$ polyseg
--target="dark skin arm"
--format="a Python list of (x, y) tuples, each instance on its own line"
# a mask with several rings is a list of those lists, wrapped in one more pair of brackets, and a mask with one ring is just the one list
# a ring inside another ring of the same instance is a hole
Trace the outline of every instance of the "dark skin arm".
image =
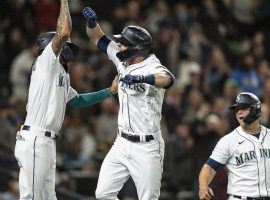
[(69, 10), (68, 1), (69, 0), (61, 0), (60, 11), (59, 17), (58, 17), (56, 33), (52, 41), (52, 48), (56, 56), (58, 56), (65, 44), (69, 38), (71, 33), (72, 27), (72, 23)]

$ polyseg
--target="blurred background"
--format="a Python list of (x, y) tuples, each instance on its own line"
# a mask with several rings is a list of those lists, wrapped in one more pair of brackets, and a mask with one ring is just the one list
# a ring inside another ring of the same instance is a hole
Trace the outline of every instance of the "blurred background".
[[(228, 133), (238, 125), (232, 113), (228, 112), (228, 107), (233, 101), (237, 93), (242, 91), (253, 92), (263, 101), (261, 123), (269, 128), (270, 104), (270, 70), (269, 66), (270, 44), (270, 3), (266, 0), (91, 0), (70, 0), (70, 10), (73, 23), (72, 38), (73, 42), (80, 46), (80, 54), (70, 70), (71, 84), (79, 93), (92, 92), (108, 87), (116, 73), (115, 67), (100, 50), (91, 44), (85, 33), (85, 21), (80, 13), (84, 6), (90, 6), (96, 11), (100, 25), (109, 36), (120, 32), (124, 26), (132, 24), (141, 26), (149, 30), (153, 38), (153, 52), (160, 59), (161, 63), (173, 72), (176, 78), (176, 84), (166, 92), (163, 108), (162, 128), (166, 146), (165, 160), (160, 199), (167, 200), (198, 199), (197, 194), (198, 187), (197, 179), (200, 169), (211, 153), (218, 139)], [(13, 154), (16, 134), (25, 119), (30, 68), (37, 54), (35, 41), (41, 32), (55, 30), (59, 9), (59, 0), (0, 0), (0, 147), (0, 199), (9, 200), (18, 200), (18, 167)], [(68, 107), (61, 132), (61, 137), (57, 144), (57, 168), (56, 191), (59, 200), (80, 199), (94, 199), (94, 193), (101, 163), (116, 137), (118, 100), (116, 96), (87, 109), (77, 110)], [(226, 200), (226, 169), (220, 169), (212, 183), (216, 200)], [(119, 195), (120, 199), (137, 200), (136, 192), (133, 181), (129, 180), (125, 185)]]

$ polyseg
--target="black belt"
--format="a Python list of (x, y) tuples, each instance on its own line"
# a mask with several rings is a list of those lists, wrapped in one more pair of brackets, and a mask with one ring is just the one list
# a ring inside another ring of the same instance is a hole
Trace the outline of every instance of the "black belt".
[[(48, 137), (52, 138), (56, 140), (60, 137), (57, 135), (54, 136), (56, 137), (52, 137), (52, 135), (51, 131), (45, 131), (45, 134), (43, 134), (47, 137)], [(32, 126), (27, 125), (23, 125), (22, 128), (22, 130), (29, 131), (31, 127)]]
[[(270, 200), (270, 197), (247, 197), (244, 199), (249, 200)], [(242, 199), (242, 197), (237, 195), (233, 195), (233, 197), (240, 199)]]
[[(120, 132), (120, 136), (132, 142), (141, 142), (140, 136), (138, 135), (132, 135), (124, 132)], [(148, 142), (152, 140), (154, 140), (154, 136), (152, 135), (145, 135), (144, 138), (145, 136), (145, 141)]]

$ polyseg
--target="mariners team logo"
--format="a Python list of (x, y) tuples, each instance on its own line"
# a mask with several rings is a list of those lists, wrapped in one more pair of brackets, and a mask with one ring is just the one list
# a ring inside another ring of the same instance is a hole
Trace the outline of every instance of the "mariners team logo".
[(236, 102), (239, 102), (240, 100), (240, 95), (238, 95), (236, 99)]
[(60, 74), (58, 78), (58, 85), (56, 85), (61, 87), (64, 86), (64, 78), (63, 74)]

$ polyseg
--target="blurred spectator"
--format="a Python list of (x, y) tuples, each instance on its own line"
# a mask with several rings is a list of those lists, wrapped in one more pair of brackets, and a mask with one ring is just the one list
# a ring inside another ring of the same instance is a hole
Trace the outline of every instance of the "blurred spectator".
[(39, 33), (47, 31), (55, 30), (56, 28), (56, 24), (58, 16), (58, 7), (57, 0), (39, 0), (35, 2), (33, 6), (35, 23), (35, 27), (37, 28), (38, 32)]
[(231, 79), (227, 79), (225, 83), (224, 84), (222, 92), (224, 98), (226, 102), (225, 103), (225, 108), (229, 108), (229, 107), (232, 103), (234, 101), (235, 97), (237, 94), (239, 90), (237, 84), (235, 80)]
[(148, 26), (150, 33), (156, 34), (159, 30), (159, 23), (165, 19), (169, 16), (169, 10), (168, 6), (164, 0), (157, 0), (159, 1), (155, 1), (152, 8), (150, 8), (148, 16), (146, 22)]
[(231, 3), (231, 7), (233, 15), (235, 18), (237, 22), (237, 24), (238, 30), (241, 35), (250, 35), (253, 33), (254, 29), (255, 21), (255, 17), (257, 6), (257, 4), (255, 4), (259, 1), (249, 0), (232, 0)]
[(266, 80), (270, 77), (270, 68), (269, 63), (266, 59), (262, 59), (262, 60), (258, 62), (257, 67), (258, 73), (261, 78), (261, 79)]
[(176, 81), (177, 86), (183, 89), (187, 87), (185, 86), (192, 85), (192, 78), (196, 77), (196, 80), (199, 80), (193, 83), (199, 85), (200, 85), (201, 67), (197, 62), (193, 61), (188, 58), (183, 58), (181, 63), (179, 64), (179, 68), (177, 76)]
[(12, 116), (14, 113), (14, 111), (11, 105), (6, 101), (7, 102), (4, 101), (0, 102), (0, 139), (1, 137), (0, 144), (1, 152), (4, 153), (6, 153), (13, 156), (13, 151), (15, 146), (16, 136), (16, 130), (14, 126), (10, 120)]
[(269, 106), (268, 106), (264, 103), (262, 103), (261, 106), (261, 112), (260, 123), (264, 126), (269, 127), (270, 123), (269, 116), (270, 118), (270, 111)]
[(204, 98), (200, 92), (199, 89), (195, 88), (193, 89), (191, 89), (188, 94), (185, 95), (186, 100), (184, 108), (185, 111), (184, 115), (184, 119), (187, 120), (192, 123), (193, 122), (197, 119), (196, 118), (197, 112), (201, 105), (204, 101)]
[[(191, 125), (192, 129), (191, 132), (193, 133), (194, 141), (194, 154), (193, 152), (194, 158), (194, 174), (197, 178), (200, 170), (199, 166), (201, 166), (205, 163), (213, 149), (216, 144), (218, 138), (217, 134), (214, 130), (218, 127), (214, 124), (218, 124), (219, 118), (215, 115), (210, 115), (204, 120), (206, 121), (196, 121)], [(213, 129), (212, 125), (214, 125)]]
[(23, 50), (20, 54), (15, 57), (12, 63), (11, 68), (10, 75), (10, 79), (12, 86), (12, 97), (18, 100), (18, 101), (27, 102), (29, 82), (30, 75), (31, 71), (31, 67), (37, 54), (37, 50), (35, 42), (31, 42), (26, 49)]
[(2, 198), (2, 200), (19, 200), (20, 196), (19, 197), (19, 192), (18, 179), (17, 178), (13, 178), (8, 181), (8, 187), (9, 187), (8, 191), (4, 192)]
[(167, 19), (159, 22), (159, 27), (158, 31), (154, 36), (156, 41), (157, 42), (153, 44), (154, 49), (158, 49), (158, 51), (155, 51), (155, 53), (163, 64), (168, 68), (172, 70), (174, 74), (176, 70), (176, 64), (178, 60), (177, 55), (178, 57), (178, 51), (180, 44), (180, 36), (176, 28), (176, 23), (172, 20)]
[(16, 27), (11, 27), (7, 29), (5, 38), (4, 43), (4, 51), (9, 53), (5, 53), (5, 65), (1, 67), (4, 73), (4, 77), (5, 83), (8, 87), (7, 88), (9, 92), (8, 93), (10, 96), (10, 92), (11, 88), (9, 79), (10, 67), (13, 60), (22, 50), (25, 46), (25, 41), (24, 39), (22, 30), (18, 27), (14, 26)]
[(82, 139), (81, 143), (82, 153), (83, 153), (88, 156), (87, 157), (91, 159), (95, 154), (98, 149), (98, 142), (96, 136), (96, 126), (97, 126), (95, 121), (98, 121), (95, 119), (89, 119), (89, 123), (88, 121), (89, 127), (85, 133), (85, 134), (82, 135)]
[(176, 124), (180, 121), (181, 121), (183, 115), (182, 100), (183, 97), (181, 91), (178, 87), (173, 87), (168, 90), (164, 99), (164, 103), (162, 112), (164, 116), (164, 120), (166, 124), (166, 125), (170, 135), (171, 134), (174, 132)]
[(174, 133), (171, 136), (166, 144), (167, 148), (165, 152), (165, 156), (164, 161), (165, 165), (164, 167), (167, 172), (167, 177), (166, 177), (169, 189), (169, 190), (175, 194), (182, 190), (192, 190), (194, 177), (193, 168), (193, 153), (194, 141), (191, 135), (190, 130), (189, 124), (185, 122), (180, 122), (175, 125)]
[(205, 35), (208, 39), (211, 39), (215, 44), (215, 42), (219, 42), (221, 38), (219, 30), (219, 22), (220, 24), (218, 9), (217, 11), (216, 5), (213, 0), (202, 0), (201, 3), (200, 11), (198, 15), (198, 19), (200, 22), (203, 28)]
[(114, 98), (110, 98), (101, 102), (101, 114), (98, 118), (97, 125), (97, 134), (96, 136), (98, 140), (99, 146), (101, 150), (106, 151), (110, 148), (114, 141), (116, 137), (117, 127), (117, 117), (118, 105), (115, 99)]
[(215, 45), (212, 49), (211, 58), (210, 56), (210, 61), (205, 71), (204, 84), (206, 92), (210, 93), (214, 96), (218, 95), (222, 95), (222, 89), (230, 71), (226, 58), (224, 54), (220, 48), (216, 46)]
[(252, 38), (251, 51), (252, 54), (254, 58), (254, 60), (256, 64), (262, 60), (265, 56), (265, 46), (264, 48), (265, 39), (263, 33), (261, 31), (257, 31), (259, 32), (256, 32)]
[(253, 93), (257, 95), (260, 95), (263, 89), (263, 83), (262, 76), (261, 78), (255, 69), (255, 66), (254, 59), (251, 54), (244, 54), (241, 59), (241, 61), (239, 67), (231, 72), (230, 77), (232, 79), (237, 83), (237, 85), (241, 91), (249, 92)]
[(76, 170), (81, 170), (87, 163), (88, 159), (87, 155), (82, 152), (81, 147), (82, 138), (80, 135), (72, 134), (68, 134), (66, 138), (65, 149), (62, 155), (61, 161), (63, 170), (65, 171)]

